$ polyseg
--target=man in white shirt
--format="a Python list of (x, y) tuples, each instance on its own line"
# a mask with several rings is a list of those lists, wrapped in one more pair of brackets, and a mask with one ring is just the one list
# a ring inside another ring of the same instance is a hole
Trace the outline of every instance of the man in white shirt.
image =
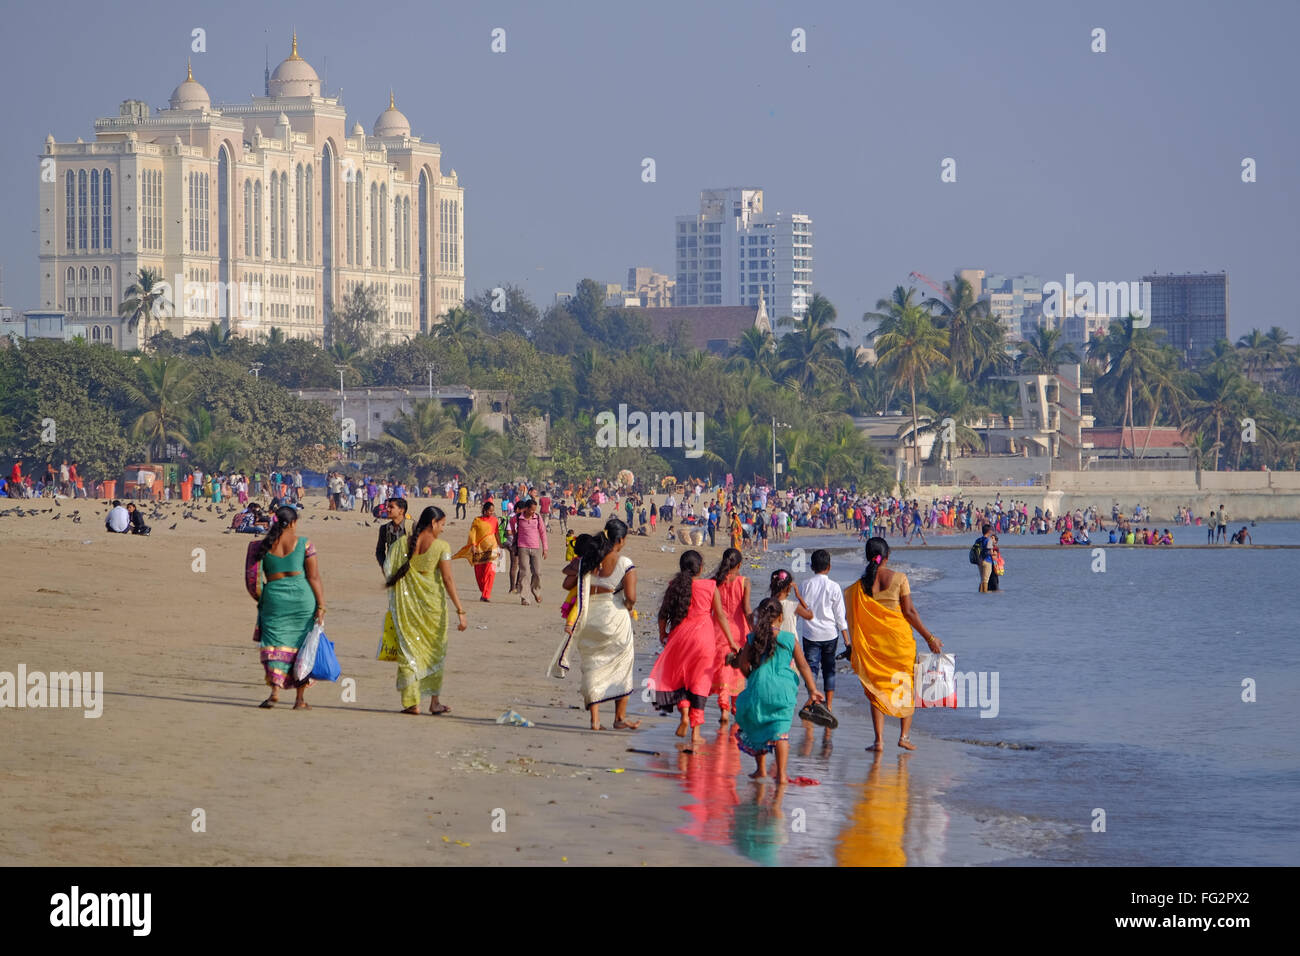
[(130, 516), (126, 508), (122, 506), (120, 500), (114, 499), (106, 520), (106, 529), (113, 533), (127, 533), (131, 524)]
[(838, 639), (843, 636), (846, 648), (849, 644), (843, 591), (829, 576), (831, 561), (829, 550), (819, 549), (811, 554), (812, 577), (800, 585), (800, 595), (813, 614), (812, 620), (799, 619), (802, 632), (802, 649), (815, 678), (821, 671), (826, 707), (832, 709), (835, 685), (835, 662)]

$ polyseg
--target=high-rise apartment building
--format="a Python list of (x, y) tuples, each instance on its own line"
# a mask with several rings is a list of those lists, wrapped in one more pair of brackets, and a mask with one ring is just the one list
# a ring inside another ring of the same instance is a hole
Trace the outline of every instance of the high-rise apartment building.
[(762, 295), (771, 315), (802, 317), (812, 296), (813, 242), (812, 221), (806, 214), (765, 213), (763, 190), (754, 186), (701, 191), (699, 213), (676, 218), (676, 285), (674, 296), (676, 306), (757, 306)]
[[(42, 309), (64, 311), (95, 340), (130, 348), (165, 328), (179, 337), (217, 322), (235, 332), (262, 338), (275, 326), (287, 337), (322, 341), (329, 325), (329, 310), (359, 286), (374, 286), (385, 317), (379, 336), (391, 342), (423, 331), (464, 298), (463, 192), (455, 171), (442, 173), (440, 145), (412, 136), (410, 124), (391, 97), (368, 136), (359, 122), (348, 129), (346, 111), (338, 97), (325, 96), (315, 70), (299, 55), (295, 35), (290, 56), (265, 78), (265, 95), (246, 103), (213, 105), (206, 89), (190, 73), (171, 95), (168, 108), (154, 114), (143, 101), (127, 100), (116, 116), (96, 120), (94, 142), (58, 143), (49, 135), (41, 159), (39, 267)], [(127, 334), (117, 309), (137, 274), (148, 267), (172, 287), (173, 315)]]
[(1219, 340), (1228, 337), (1228, 277), (1225, 271), (1215, 274), (1146, 275), (1142, 281), (1151, 285), (1151, 328), (1165, 331), (1160, 343), (1174, 346), (1185, 364), (1192, 364)]

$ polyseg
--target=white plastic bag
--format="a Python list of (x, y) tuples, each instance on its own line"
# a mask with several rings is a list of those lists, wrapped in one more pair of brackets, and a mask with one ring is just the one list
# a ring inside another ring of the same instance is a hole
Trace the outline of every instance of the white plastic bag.
[(509, 552), (504, 548), (500, 548), (494, 563), (496, 573), (506, 573), (509, 568)]
[(301, 682), (307, 679), (311, 674), (314, 667), (320, 638), (323, 633), (323, 629), (319, 624), (315, 624), (303, 642), (295, 658), (293, 666), (293, 674), (296, 681)]
[(916, 667), (915, 694), (915, 706), (924, 708), (928, 707), (957, 708), (956, 691), (955, 664), (954, 654), (919, 654)]

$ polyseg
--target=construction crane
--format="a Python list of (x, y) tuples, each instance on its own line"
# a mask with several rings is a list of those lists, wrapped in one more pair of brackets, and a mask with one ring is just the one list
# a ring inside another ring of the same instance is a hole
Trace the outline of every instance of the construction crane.
[(909, 273), (909, 278), (922, 281), (931, 287), (938, 295), (943, 296), (946, 294), (944, 289), (935, 281), (926, 275), (917, 271), (913, 271)]

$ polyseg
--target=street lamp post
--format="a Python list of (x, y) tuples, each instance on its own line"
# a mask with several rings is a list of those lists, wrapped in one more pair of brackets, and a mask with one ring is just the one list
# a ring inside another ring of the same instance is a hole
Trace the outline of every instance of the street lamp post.
[(778, 423), (774, 415), (772, 418), (772, 489), (774, 494), (777, 490), (776, 431), (777, 427), (786, 428), (792, 427), (785, 423)]
[(428, 396), (431, 400), (434, 396), (433, 391), (433, 374), (437, 364), (428, 361), (425, 365), (428, 375)]
[(345, 419), (345, 399), (343, 377), (343, 373), (347, 366), (340, 364), (335, 364), (335, 367), (339, 374), (340, 408), (340, 439), (341, 453), (347, 449), (344, 440), (343, 424)]
[(256, 378), (260, 379), (260, 370), (263, 366), (263, 363), (257, 362), (253, 362), (250, 369)]

